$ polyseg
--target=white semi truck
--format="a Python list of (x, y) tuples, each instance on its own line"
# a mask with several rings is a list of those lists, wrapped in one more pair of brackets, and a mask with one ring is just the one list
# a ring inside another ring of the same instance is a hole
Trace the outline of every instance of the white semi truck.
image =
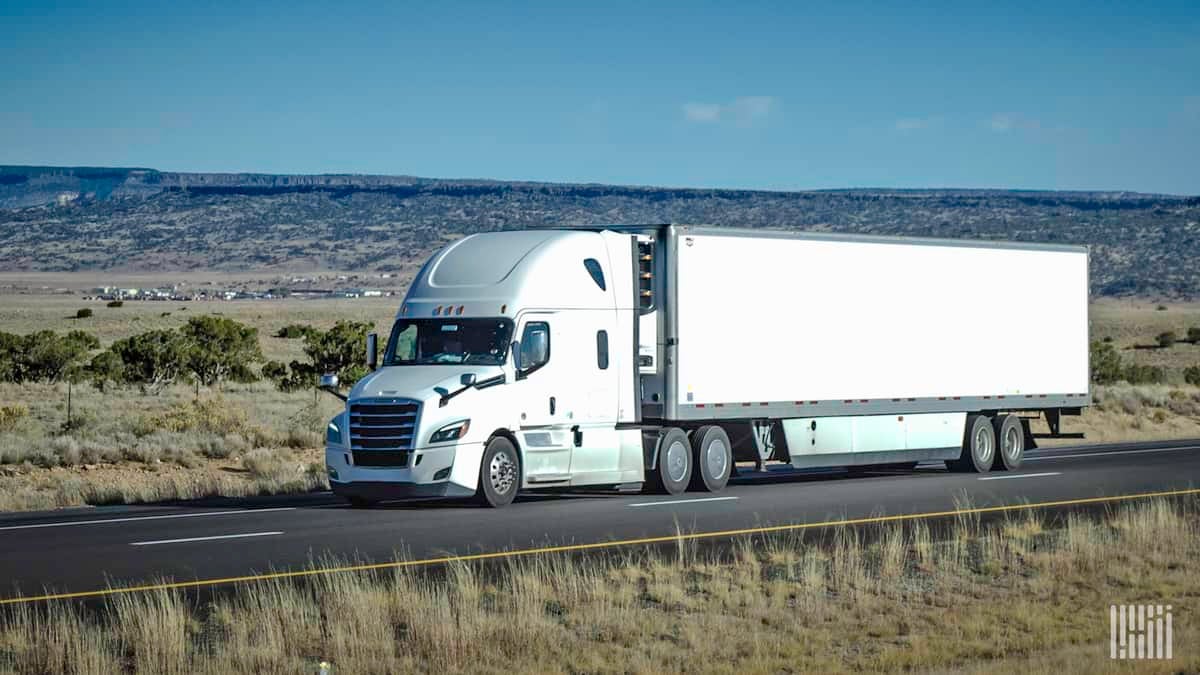
[[(719, 492), (741, 464), (786, 463), (798, 468), (900, 466), (941, 459), (954, 471), (1016, 469), (1030, 444), (1029, 414), (1044, 415), (1056, 435), (1062, 418), (1090, 404), (1088, 349), (1088, 254), (1081, 246), (879, 237), (672, 225), (639, 225), (495, 232), (467, 236), (444, 247), (423, 266), (400, 306), (382, 355), (368, 337), (369, 373), (348, 392), (346, 409), (327, 425), (326, 463), (332, 490), (357, 506), (410, 497), (474, 497), (491, 506), (506, 506), (519, 491), (597, 486), (679, 493), (688, 489)], [(321, 386), (336, 392), (336, 378), (325, 377)]]

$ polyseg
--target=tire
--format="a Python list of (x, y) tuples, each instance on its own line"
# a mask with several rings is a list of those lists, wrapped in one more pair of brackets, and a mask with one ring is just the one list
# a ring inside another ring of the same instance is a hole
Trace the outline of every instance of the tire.
[(496, 508), (507, 506), (514, 500), (520, 487), (522, 476), (520, 459), (514, 444), (508, 439), (502, 436), (498, 436), (491, 439), (485, 448), (480, 466), (479, 485), (475, 494), (476, 501), (485, 506)]
[(992, 423), (997, 440), (996, 445), (997, 461), (993, 465), (992, 469), (1014, 471), (1020, 468), (1023, 462), (1025, 439), (1024, 429), (1018, 417), (1012, 414), (1005, 414), (993, 418)]
[(968, 414), (966, 421), (962, 451), (958, 459), (946, 461), (950, 471), (983, 473), (989, 471), (995, 459), (996, 437), (990, 418), (981, 414)]
[(691, 490), (698, 491), (719, 492), (724, 489), (729, 479), (733, 465), (731, 444), (727, 434), (720, 426), (702, 426), (691, 434), (693, 471), (690, 483)]
[(351, 508), (356, 509), (369, 509), (375, 506), (376, 502), (371, 500), (360, 497), (348, 497), (347, 500)]
[(652, 472), (648, 484), (651, 490), (658, 493), (675, 495), (683, 493), (687, 488), (691, 479), (693, 470), (692, 451), (686, 434), (680, 428), (667, 428), (659, 439), (656, 467)]

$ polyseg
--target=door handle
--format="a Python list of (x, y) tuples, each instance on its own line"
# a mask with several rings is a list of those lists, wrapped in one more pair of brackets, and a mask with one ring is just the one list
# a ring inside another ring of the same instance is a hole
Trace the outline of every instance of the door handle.
[(554, 415), (556, 411), (556, 399), (553, 395), (549, 399), (549, 414)]
[(573, 441), (575, 447), (581, 447), (583, 438), (583, 433), (578, 424), (571, 428), (573, 435)]

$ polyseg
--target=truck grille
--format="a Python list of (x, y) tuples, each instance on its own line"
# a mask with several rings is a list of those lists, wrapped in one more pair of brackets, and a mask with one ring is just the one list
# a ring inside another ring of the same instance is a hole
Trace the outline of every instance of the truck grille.
[(406, 399), (361, 399), (349, 403), (350, 444), (356, 466), (407, 466), (407, 454), (414, 448), (414, 436), (420, 406), (418, 402)]

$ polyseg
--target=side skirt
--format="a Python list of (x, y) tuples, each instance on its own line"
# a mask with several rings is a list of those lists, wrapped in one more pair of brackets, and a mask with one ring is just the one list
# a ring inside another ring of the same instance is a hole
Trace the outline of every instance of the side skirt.
[(791, 465), (798, 468), (817, 468), (874, 464), (884, 464), (955, 459), (961, 455), (962, 447), (924, 449), (828, 454), (792, 455)]

